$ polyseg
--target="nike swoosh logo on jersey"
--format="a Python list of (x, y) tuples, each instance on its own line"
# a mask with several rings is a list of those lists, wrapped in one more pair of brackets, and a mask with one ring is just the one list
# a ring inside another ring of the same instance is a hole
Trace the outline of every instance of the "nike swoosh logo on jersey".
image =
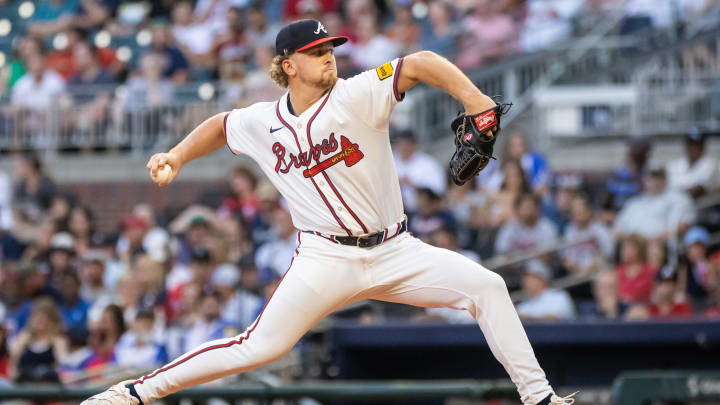
[(283, 128), (282, 125), (281, 127), (273, 129), (274, 128), (270, 127), (270, 133), (273, 133)]

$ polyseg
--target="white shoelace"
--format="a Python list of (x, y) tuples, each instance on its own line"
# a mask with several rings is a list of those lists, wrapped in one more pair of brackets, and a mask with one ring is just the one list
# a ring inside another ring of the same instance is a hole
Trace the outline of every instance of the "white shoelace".
[(555, 396), (551, 399), (551, 405), (570, 405), (574, 404), (575, 400), (573, 397), (580, 392), (578, 391), (575, 392), (565, 397), (561, 397)]

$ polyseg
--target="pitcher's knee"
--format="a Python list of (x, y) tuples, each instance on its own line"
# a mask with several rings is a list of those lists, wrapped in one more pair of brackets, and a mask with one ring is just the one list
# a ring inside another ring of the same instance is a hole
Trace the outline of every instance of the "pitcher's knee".
[(280, 358), (292, 349), (294, 342), (287, 342), (287, 341), (275, 338), (264, 339), (260, 336), (253, 336), (252, 341), (253, 347), (251, 351), (251, 356), (253, 357), (253, 361), (262, 364), (270, 363)]
[(483, 285), (483, 290), (487, 293), (499, 293), (506, 294), (508, 290), (505, 280), (498, 274), (491, 271), (487, 270), (487, 273), (484, 275), (482, 283)]

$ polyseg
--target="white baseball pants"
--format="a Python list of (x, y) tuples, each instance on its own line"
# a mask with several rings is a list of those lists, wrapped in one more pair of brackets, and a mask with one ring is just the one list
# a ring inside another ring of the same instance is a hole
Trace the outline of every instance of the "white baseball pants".
[(476, 319), (494, 355), (502, 364), (516, 386), (524, 404), (534, 405), (550, 394), (552, 390), (536, 358), (501, 277), (457, 253), (428, 245), (406, 232), (380, 245), (369, 249), (341, 245), (311, 233), (298, 233), (298, 247), (289, 268), (260, 315), (248, 329), (238, 336), (208, 342), (176, 359), (154, 372), (135, 381), (134, 387), (145, 404), (180, 390), (225, 376), (250, 370), (267, 364), (286, 354), (309, 329), (322, 318), (347, 304), (366, 299), (374, 299), (426, 307), (445, 307), (466, 310)]

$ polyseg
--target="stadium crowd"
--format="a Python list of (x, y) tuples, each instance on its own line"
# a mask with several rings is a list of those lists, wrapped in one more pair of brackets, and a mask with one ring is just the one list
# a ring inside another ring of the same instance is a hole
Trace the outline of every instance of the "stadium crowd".
[[(236, 334), (252, 323), (287, 267), (296, 247), (296, 233), (286, 206), (272, 185), (246, 166), (237, 166), (228, 177), (228, 194), (215, 205), (191, 205), (168, 221), (158, 221), (157, 208), (143, 201), (129, 208), (118, 229), (100, 232), (96, 216), (102, 209), (68, 195), (45, 171), (37, 154), (17, 154), (14, 176), (0, 176), (0, 377), (9, 382), (60, 382), (70, 385), (98, 378), (117, 366), (149, 370), (205, 341)], [(720, 257), (717, 240), (710, 237), (719, 225), (695, 206), (705, 196), (720, 192), (720, 166), (705, 150), (707, 134), (695, 130), (687, 133), (684, 157), (663, 167), (650, 167), (651, 139), (631, 137), (625, 166), (607, 174), (557, 173), (519, 130), (504, 133), (497, 157), (476, 181), (461, 187), (450, 184), (443, 164), (420, 150), (414, 132), (398, 129), (390, 133), (411, 233), (435, 245), (457, 251), (481, 263), (495, 263), (511, 289), (523, 292), (518, 311), (525, 320), (605, 319), (610, 320), (643, 320), (664, 317), (720, 318)], [(276, 98), (281, 91), (267, 77), (275, 33), (287, 18), (321, 18), (329, 31), (350, 36), (353, 41), (336, 52), (341, 73), (346, 76), (417, 49), (430, 49), (452, 58), (465, 69), (472, 69), (515, 52), (539, 50), (589, 27), (584, 16), (602, 11), (614, 1), (398, 1), (394, 2), (297, 0), (257, 2), (220, 0), (178, 1), (36, 1), (33, 12), (25, 18), (0, 80), (10, 100), (3, 108), (5, 126), (18, 111), (40, 111), (60, 99), (83, 109), (82, 119), (104, 123), (109, 105), (122, 100), (123, 109), (148, 108), (170, 102), (178, 86), (198, 80), (218, 80), (232, 88), (230, 106)], [(673, 14), (655, 2), (631, 1), (622, 29), (627, 32), (653, 25), (669, 24)], [(467, 322), (470, 318), (457, 311), (430, 310), (404, 314), (419, 321)], [(586, 280), (570, 293), (551, 287), (557, 278)], [(114, 91), (87, 91), (88, 86), (126, 84), (122, 96)], [(112, 45), (129, 38), (130, 56)], [(1, 6), (15, 12), (22, 2), (4, 1)], [(377, 314), (362, 313), (362, 322), (379, 322)], [(67, 128), (87, 125), (70, 118)], [(688, 2), (687, 12), (696, 10), (697, 2)]]

